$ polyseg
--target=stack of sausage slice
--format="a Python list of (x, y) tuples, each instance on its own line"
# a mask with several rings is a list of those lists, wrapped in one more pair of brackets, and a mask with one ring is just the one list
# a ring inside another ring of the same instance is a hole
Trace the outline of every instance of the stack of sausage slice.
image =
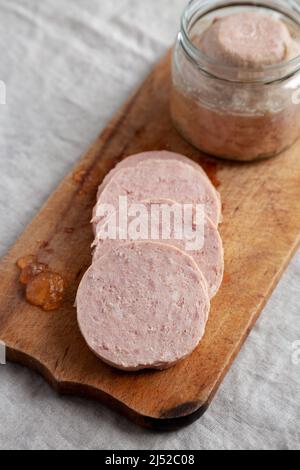
[[(203, 337), (210, 310), (210, 301), (216, 294), (222, 282), (224, 267), (223, 247), (218, 228), (221, 218), (221, 201), (218, 193), (201, 167), (184, 156), (164, 151), (143, 153), (125, 159), (108, 174), (99, 188), (97, 204), (94, 209), (93, 220), (95, 239), (92, 265), (83, 277), (77, 296), (77, 307), (79, 327), (90, 349), (105, 362), (119, 369), (132, 371), (142, 369), (166, 369), (192, 353)], [(187, 239), (178, 237), (173, 229), (169, 238), (163, 238), (164, 229), (161, 214), (151, 220), (151, 229), (140, 240), (130, 236), (129, 232), (120, 236), (120, 226), (119, 202), (121, 196), (126, 197), (127, 204), (142, 204), (147, 216), (138, 218), (141, 226), (154, 214), (154, 208), (166, 207), (183, 217), (184, 212), (176, 209), (184, 205), (204, 207), (203, 242), (200, 248), (187, 249)], [(114, 220), (118, 237), (103, 236), (107, 218), (103, 219), (103, 207), (115, 207)]]

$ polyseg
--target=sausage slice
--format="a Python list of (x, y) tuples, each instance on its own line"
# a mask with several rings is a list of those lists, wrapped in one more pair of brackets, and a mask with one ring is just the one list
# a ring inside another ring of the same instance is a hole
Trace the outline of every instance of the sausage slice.
[(132, 371), (142, 369), (167, 369), (193, 352), (204, 335), (210, 304), (208, 293), (204, 286), (201, 273), (192, 258), (175, 247), (155, 242), (133, 242), (118, 247), (94, 262), (83, 278), (77, 294), (77, 304), (78, 320), (81, 331), (90, 349), (106, 363), (120, 369)]
[[(195, 222), (193, 224), (192, 214), (187, 223), (189, 223), (188, 231), (184, 229), (185, 217), (182, 207), (173, 201), (167, 200), (160, 200), (158, 201), (143, 201), (141, 209), (138, 213), (129, 218), (128, 222), (126, 239), (121, 239), (120, 234), (118, 213), (116, 213), (113, 222), (117, 224), (116, 231), (116, 239), (107, 238), (103, 228), (103, 224), (101, 221), (96, 227), (96, 237), (94, 245), (96, 246), (93, 257), (94, 261), (100, 258), (107, 252), (132, 240), (137, 240), (134, 236), (140, 236), (140, 240), (146, 240), (153, 241), (153, 237), (157, 237), (156, 240), (177, 247), (192, 257), (203, 274), (206, 281), (210, 298), (213, 298), (219, 290), (223, 277), (224, 269), (224, 257), (223, 246), (221, 238), (217, 228), (207, 216), (197, 223), (203, 224), (203, 228)], [(138, 232), (134, 233), (130, 233), (130, 223), (137, 219), (139, 216)], [(163, 224), (168, 225), (167, 233), (163, 231)], [(176, 233), (176, 223), (178, 229), (182, 228), (181, 234)], [(165, 211), (166, 216), (163, 216), (164, 208), (168, 208), (169, 212)]]
[(147, 199), (170, 199), (183, 204), (201, 204), (205, 205), (206, 213), (215, 225), (218, 225), (221, 219), (221, 207), (220, 200), (215, 189), (207, 178), (201, 172), (189, 165), (180, 161), (174, 160), (156, 160), (155, 164), (150, 160), (139, 163), (136, 167), (123, 168), (117, 171), (101, 192), (96, 206), (94, 212), (93, 222), (97, 222), (100, 220), (98, 208), (100, 204), (112, 204), (116, 209), (119, 204), (119, 196), (127, 196), (129, 202), (137, 202)]

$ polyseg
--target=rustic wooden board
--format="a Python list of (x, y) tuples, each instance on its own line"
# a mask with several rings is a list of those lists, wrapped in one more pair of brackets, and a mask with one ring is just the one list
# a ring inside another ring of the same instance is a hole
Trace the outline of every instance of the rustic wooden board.
[[(8, 345), (8, 359), (36, 369), (61, 393), (74, 394), (96, 398), (116, 408), (144, 426), (161, 429), (170, 429), (185, 425), (201, 416), (211, 402), (224, 376), (237, 354), (299, 243), (300, 237), (300, 142), (276, 159), (250, 164), (241, 164), (209, 159), (184, 142), (172, 126), (168, 107), (170, 87), (170, 55), (159, 64), (136, 93), (124, 106), (72, 172), (68, 175), (24, 233), (0, 263), (0, 339)], [(78, 284), (91, 259), (90, 248), (92, 233), (89, 223), (98, 185), (106, 173), (121, 159), (136, 152), (165, 149), (182, 153), (203, 164), (214, 181), (218, 181), (224, 204), (224, 221), (221, 230), (225, 245), (226, 271), (223, 286), (213, 303), (206, 336), (194, 354), (176, 367), (164, 372), (123, 373), (106, 366), (90, 352), (80, 334), (73, 305)], [(48, 263), (52, 269), (62, 274), (67, 283), (67, 291), (62, 307), (57, 311), (47, 313), (25, 302), (23, 288), (18, 281), (19, 272), (15, 264), (17, 259), (27, 254), (36, 254), (40, 261)]]

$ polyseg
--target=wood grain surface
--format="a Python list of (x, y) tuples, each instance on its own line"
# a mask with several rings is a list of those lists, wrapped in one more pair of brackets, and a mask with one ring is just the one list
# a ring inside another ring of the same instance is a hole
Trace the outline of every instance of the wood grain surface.
[[(96, 398), (125, 414), (143, 426), (159, 429), (173, 429), (190, 423), (206, 411), (222, 381), (297, 247), (300, 239), (300, 142), (275, 159), (256, 163), (241, 164), (211, 159), (194, 149), (181, 138), (172, 125), (169, 112), (170, 74), (170, 55), (168, 54), (157, 66), (134, 95), (122, 108), (71, 173), (67, 176), (17, 242), (2, 260), (0, 266), (0, 339), (7, 344), (9, 360), (23, 364), (40, 372), (58, 392)], [(104, 364), (89, 351), (78, 329), (74, 301), (80, 279), (91, 262), (92, 229), (89, 223), (98, 185), (109, 170), (119, 161), (129, 155), (142, 151), (163, 149), (183, 153), (203, 165), (219, 188), (224, 204), (224, 222), (220, 230), (224, 241), (226, 270), (223, 286), (213, 302), (206, 335), (200, 346), (189, 358), (170, 370), (159, 372), (126, 373), (115, 370)], [(21, 257), (30, 254), (37, 255), (40, 260), (62, 275), (66, 283), (65, 297), (60, 310), (46, 312), (25, 302), (24, 287), (18, 281), (19, 272), (15, 262)]]

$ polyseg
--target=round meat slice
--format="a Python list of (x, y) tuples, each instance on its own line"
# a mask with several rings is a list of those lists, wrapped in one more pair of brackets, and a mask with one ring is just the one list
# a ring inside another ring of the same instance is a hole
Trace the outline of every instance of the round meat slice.
[(94, 244), (96, 246), (93, 257), (94, 261), (100, 258), (108, 252), (130, 241), (145, 240), (154, 241), (156, 240), (177, 247), (192, 257), (203, 274), (208, 288), (209, 297), (213, 298), (217, 293), (222, 282), (224, 271), (224, 255), (222, 241), (218, 229), (207, 216), (196, 218), (195, 210), (190, 211), (190, 215), (184, 213), (182, 206), (173, 201), (167, 200), (144, 202), (136, 206), (136, 212), (128, 220), (126, 237), (121, 238), (119, 226), (119, 213), (114, 214), (109, 221), (116, 226), (115, 237), (109, 239), (106, 226), (101, 221), (96, 227), (96, 238)]
[(271, 15), (248, 11), (238, 13), (221, 18), (217, 18), (201, 37), (200, 40), (195, 39), (195, 43), (207, 56), (216, 60), (221, 64), (253, 69), (259, 69), (265, 66), (281, 63), (291, 58), (289, 52), (293, 42), (291, 35), (287, 27), (283, 22)]
[(207, 292), (203, 285), (201, 273), (192, 258), (176, 248), (164, 244), (149, 242), (134, 242), (119, 247), (105, 255), (93, 264), (82, 279), (77, 296), (77, 307), (79, 327), (90, 349), (106, 363), (119, 369), (133, 371), (143, 369), (167, 369), (193, 352), (204, 335), (210, 304)]
[(99, 211), (99, 206), (105, 204), (109, 204), (116, 208), (119, 206), (119, 196), (127, 196), (128, 202), (138, 202), (144, 200), (170, 199), (182, 204), (200, 204), (205, 205), (206, 213), (215, 225), (218, 225), (221, 219), (221, 210), (220, 201), (214, 188), (207, 178), (202, 173), (191, 166), (179, 161), (163, 160), (157, 160), (154, 166), (151, 160), (143, 162), (134, 167), (119, 169), (101, 193), (94, 211), (93, 223), (100, 221), (102, 211)]
[(187, 164), (191, 166), (202, 173), (209, 181), (212, 185), (207, 175), (200, 165), (186, 156), (177, 153), (166, 151), (152, 151), (148, 152), (145, 152), (133, 155), (126, 158), (116, 165), (116, 167), (110, 171), (104, 179), (102, 183), (99, 187), (98, 194), (98, 198), (105, 187), (111, 180), (116, 173), (118, 171), (123, 168), (128, 168), (137, 166), (140, 163), (151, 160), (154, 166), (156, 160), (171, 160), (180, 161)]

